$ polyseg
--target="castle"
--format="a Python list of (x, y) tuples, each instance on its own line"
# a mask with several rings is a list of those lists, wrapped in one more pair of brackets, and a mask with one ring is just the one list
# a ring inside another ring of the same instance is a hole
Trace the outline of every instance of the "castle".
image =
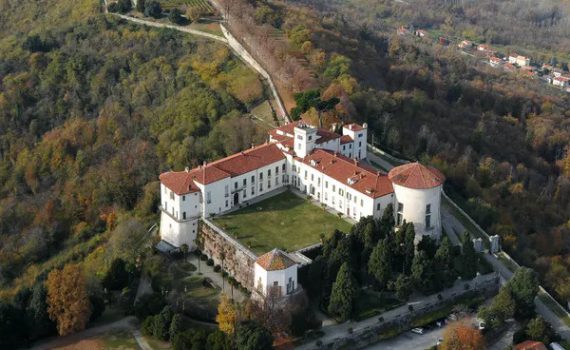
[[(289, 186), (311, 197), (323, 205), (355, 220), (369, 216), (380, 218), (388, 205), (392, 203), (397, 226), (405, 221), (414, 223), (417, 242), (425, 234), (439, 240), (441, 233), (440, 199), (444, 177), (438, 170), (414, 162), (393, 168), (388, 174), (378, 171), (364, 161), (367, 157), (367, 125), (349, 124), (342, 127), (342, 135), (322, 128), (317, 128), (302, 122), (294, 122), (269, 131), (269, 142), (193, 169), (175, 172), (170, 171), (160, 175), (161, 207), (160, 236), (163, 240), (176, 247), (186, 244), (191, 250), (195, 249), (199, 220), (214, 215), (221, 215), (261, 196), (267, 196), (277, 189)], [(282, 286), (290, 290), (289, 284), (296, 285), (296, 269), (286, 257), (286, 253), (275, 250), (258, 258), (255, 266), (254, 281), (261, 281), (265, 293), (269, 285)], [(276, 258), (287, 263), (268, 264)], [(286, 280), (285, 274), (292, 275)]]

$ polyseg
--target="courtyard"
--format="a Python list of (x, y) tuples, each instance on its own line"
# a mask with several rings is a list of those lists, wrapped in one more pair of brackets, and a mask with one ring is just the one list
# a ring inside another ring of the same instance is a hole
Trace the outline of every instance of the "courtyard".
[(214, 222), (231, 236), (237, 239), (257, 255), (261, 255), (275, 248), (279, 248), (291, 252), (311, 245), (320, 242), (321, 234), (329, 235), (336, 229), (345, 232), (349, 232), (352, 225), (341, 218), (328, 212), (324, 209), (313, 204), (307, 199), (300, 197), (289, 191), (287, 191), (223, 216), (216, 217)]

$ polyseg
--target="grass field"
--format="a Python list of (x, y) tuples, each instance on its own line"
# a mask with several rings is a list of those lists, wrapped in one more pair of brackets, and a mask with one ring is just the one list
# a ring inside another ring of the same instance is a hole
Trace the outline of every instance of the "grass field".
[(186, 7), (198, 7), (207, 12), (213, 12), (213, 8), (207, 0), (160, 0), (159, 2), (163, 8), (167, 10), (172, 8), (185, 6)]
[(256, 254), (262, 254), (278, 247), (287, 251), (294, 251), (318, 242), (321, 234), (330, 235), (336, 228), (347, 233), (352, 225), (338, 217), (312, 204), (307, 200), (289, 192), (285, 192), (227, 215), (219, 216), (213, 221), (232, 236), (236, 238)]

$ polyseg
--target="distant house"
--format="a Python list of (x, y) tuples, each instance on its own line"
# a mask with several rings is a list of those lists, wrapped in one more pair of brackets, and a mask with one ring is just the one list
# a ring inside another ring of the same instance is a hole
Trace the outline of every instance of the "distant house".
[(419, 37), (423, 38), (427, 36), (428, 34), (428, 32), (422, 29), (419, 29), (415, 31), (414, 34)]
[(503, 64), (503, 61), (499, 58), (495, 56), (491, 56), (489, 59), (489, 65), (490, 63), (491, 67), (495, 67), (494, 68), (498, 67)]
[(541, 342), (528, 340), (528, 341), (523, 342), (518, 344), (514, 346), (514, 350), (548, 350), (546, 346)]
[(513, 53), (508, 57), (509, 63), (514, 64), (516, 64), (521, 67), (528, 66), (530, 65), (530, 58), (521, 55), (515, 54), (517, 53)]
[(459, 48), (465, 49), (469, 49), (473, 47), (474, 46), (473, 42), (472, 42), (468, 40), (462, 40), (458, 45)]
[(554, 76), (555, 77), (559, 77), (563, 75), (564, 71), (558, 68), (554, 68), (552, 71), (552, 72)]
[(439, 44), (444, 46), (448, 46), (450, 44), (450, 40), (445, 37), (441, 36), (439, 38)]
[(488, 56), (495, 55), (495, 51), (489, 45), (483, 44), (481, 44), (477, 46), (477, 51), (483, 54)]
[(508, 72), (514, 72), (518, 69), (512, 64), (513, 63), (507, 62), (503, 65), (503, 69)]
[(554, 86), (558, 86), (562, 88), (566, 88), (566, 87), (570, 86), (570, 77), (566, 76), (555, 76), (553, 79), (552, 83)]
[(553, 71), (554, 67), (552, 65), (548, 64), (543, 64), (541, 68), (543, 70), (541, 71), (549, 72)]
[(520, 70), (522, 75), (529, 77), (534, 77), (537, 75), (537, 71), (536, 67), (530, 66), (522, 66)]

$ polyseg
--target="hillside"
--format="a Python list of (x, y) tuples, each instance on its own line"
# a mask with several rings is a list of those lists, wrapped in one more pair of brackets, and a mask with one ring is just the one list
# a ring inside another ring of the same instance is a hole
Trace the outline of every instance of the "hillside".
[[(151, 238), (145, 232), (155, 222), (158, 203), (158, 173), (171, 168), (179, 169), (232, 153), (262, 141), (265, 130), (244, 116), (250, 106), (265, 99), (264, 87), (258, 77), (230, 54), (225, 46), (166, 30), (153, 30), (134, 25), (100, 14), (97, 1), (58, 1), (56, 5), (52, 2), (22, 1), (17, 3), (1, 0), (0, 5), (0, 108), (0, 299), (10, 303), (15, 295), (24, 296), (54, 268), (59, 268), (68, 262), (84, 263), (92, 294), (102, 292), (98, 280), (107, 269), (112, 258), (121, 257), (133, 262), (143, 250), (138, 248)], [(16, 16), (6, 16), (17, 7)]]
[[(232, 30), (246, 39), (253, 51), (270, 66), (284, 60), (284, 51), (297, 62), (312, 79), (308, 87), (304, 87), (304, 74), (284, 76), (276, 74), (276, 79), (289, 80), (281, 85), (290, 93), (317, 86), (323, 98), (338, 97), (341, 102), (334, 113), (325, 113), (325, 122), (329, 124), (340, 119), (367, 122), (374, 132), (371, 141), (384, 148), (410, 158), (433, 164), (445, 172), (448, 178), (446, 190), (488, 231), (502, 236), (505, 248), (521, 262), (540, 271), (543, 281), (562, 303), (570, 297), (570, 125), (570, 101), (566, 93), (520, 75), (500, 72), (459, 51), (453, 46), (442, 46), (410, 36), (395, 36), (395, 28), (405, 23), (412, 24), (416, 19), (408, 16), (438, 16), (421, 23), (438, 28), (448, 11), (461, 5), (439, 6), (437, 1), (418, 1), (413, 3), (426, 11), (403, 11), (404, 2), (382, 1), (261, 1), (235, 1), (230, 14)], [(510, 43), (520, 45), (540, 34), (545, 37), (560, 38), (565, 35), (565, 16), (552, 26), (559, 29), (556, 33), (534, 28), (530, 36), (517, 35)], [(487, 18), (483, 22), (471, 21), (472, 30), (484, 31), (486, 21), (504, 22), (503, 13), (492, 16), (481, 10), (492, 3), (484, 2), (460, 2), (466, 7), (481, 8), (477, 15)], [(536, 44), (539, 50), (565, 51), (565, 40), (550, 40), (552, 47)], [(317, 111), (309, 110), (302, 117), (316, 122)], [(464, 31), (462, 21), (450, 26), (450, 32)], [(495, 6), (515, 6), (513, 2), (503, 1)], [(382, 6), (389, 10), (380, 13), (386, 18), (376, 17)], [(560, 6), (560, 13), (566, 13), (566, 7)], [(223, 5), (229, 0), (215, 0)]]

